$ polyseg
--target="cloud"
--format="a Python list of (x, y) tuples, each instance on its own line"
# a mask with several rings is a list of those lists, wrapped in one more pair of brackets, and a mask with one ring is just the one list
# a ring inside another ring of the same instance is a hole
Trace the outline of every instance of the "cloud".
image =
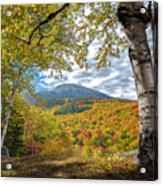
[[(87, 58), (90, 68), (87, 72), (82, 69), (76, 64), (72, 66), (73, 71), (71, 72), (63, 71), (62, 73), (62, 77), (56, 79), (50, 75), (53, 73), (54, 77), (58, 73), (51, 69), (45, 70), (40, 72), (39, 79), (37, 82), (36, 89), (37, 91), (44, 90), (52, 90), (59, 85), (63, 84), (64, 83), (72, 83), (80, 85), (97, 90), (98, 91), (102, 92), (114, 97), (118, 97), (130, 99), (137, 99), (134, 80), (132, 76), (132, 71), (128, 55), (128, 51), (126, 48), (125, 52), (121, 53), (119, 58), (108, 56), (109, 60), (110, 62), (111, 60), (112, 65), (106, 68), (103, 68), (98, 71), (96, 69), (96, 61), (92, 58), (95, 56), (96, 52), (96, 48), (98, 48), (102, 43), (102, 41), (99, 42), (99, 41), (95, 39), (91, 45), (89, 47), (89, 54)], [(121, 30), (116, 30), (122, 35), (124, 35)]]
[(87, 72), (81, 69), (77, 64), (72, 67), (74, 71), (70, 72), (64, 71), (62, 73), (63, 77), (56, 79), (55, 78), (50, 76), (51, 72), (52, 71), (53, 71), (53, 75), (57, 74), (51, 69), (45, 70), (40, 72), (40, 76), (39, 82), (38, 82), (36, 87), (37, 91), (44, 90), (52, 90), (59, 85), (63, 84), (64, 83), (72, 83), (80, 85), (97, 90), (98, 91), (105, 93), (111, 96), (116, 97), (130, 99), (137, 99), (134, 80), (132, 76), (132, 71), (128, 56), (128, 52), (127, 50), (119, 56), (121, 57), (119, 58), (111, 58), (112, 64), (112, 65), (106, 68), (103, 68), (98, 71), (94, 68), (96, 63), (89, 55), (89, 58), (90, 70)]

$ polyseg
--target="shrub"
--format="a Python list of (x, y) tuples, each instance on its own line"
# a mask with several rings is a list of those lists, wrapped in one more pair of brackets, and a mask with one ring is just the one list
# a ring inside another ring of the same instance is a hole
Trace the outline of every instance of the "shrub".
[(52, 139), (45, 141), (45, 142), (41, 147), (41, 154), (44, 155), (56, 155), (56, 156), (71, 155), (72, 153), (72, 147), (71, 143), (72, 144), (68, 138), (58, 137), (60, 136), (56, 137)]

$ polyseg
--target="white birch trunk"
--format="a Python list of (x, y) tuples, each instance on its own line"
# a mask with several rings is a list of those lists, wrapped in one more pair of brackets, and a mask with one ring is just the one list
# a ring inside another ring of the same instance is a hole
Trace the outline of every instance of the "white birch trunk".
[(17, 90), (19, 86), (19, 84), (23, 70), (23, 68), (20, 68), (17, 79), (13, 88), (12, 94), (11, 96), (11, 100), (7, 113), (5, 120), (4, 127), (2, 132), (1, 141), (1, 147), (3, 147), (5, 138), (6, 136), (9, 123), (9, 121), (10, 119), (13, 106), (16, 93)]
[(154, 73), (150, 51), (147, 40), (146, 33), (146, 26), (148, 22), (148, 14), (140, 14), (140, 9), (143, 5), (142, 2), (136, 2), (126, 3), (120, 3), (118, 11), (118, 16), (125, 29), (126, 34), (128, 38), (129, 44), (129, 54), (130, 60), (132, 67), (134, 76), (138, 99), (140, 119), (140, 134), (139, 153), (138, 157), (140, 165), (140, 167), (144, 167), (149, 175), (155, 178), (155, 162), (157, 158), (155, 146), (157, 133), (156, 121), (157, 115), (156, 109), (157, 111), (157, 105), (155, 99), (156, 98), (155, 83)]

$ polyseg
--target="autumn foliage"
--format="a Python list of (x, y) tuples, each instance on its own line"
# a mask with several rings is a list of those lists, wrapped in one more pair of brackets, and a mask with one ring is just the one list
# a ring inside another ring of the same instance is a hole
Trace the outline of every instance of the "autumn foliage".
[[(96, 157), (105, 156), (107, 157), (111, 155), (133, 150), (138, 148), (139, 134), (139, 123), (138, 108), (137, 101), (116, 100), (108, 99), (90, 99), (88, 103), (81, 102), (80, 100), (73, 101), (71, 100), (65, 99), (63, 104), (54, 105), (51, 109), (42, 109), (38, 107), (34, 106), (30, 106), (29, 115), (26, 113), (25, 120), (26, 126), (24, 131), (26, 135), (25, 140), (26, 145), (31, 154), (46, 154), (51, 153), (60, 154), (62, 150), (62, 152), (70, 153), (75, 152), (80, 152), (83, 156), (90, 157)], [(71, 107), (71, 111), (73, 106), (73, 112), (68, 112), (63, 109)], [(89, 107), (89, 109), (84, 110), (85, 107)], [(79, 113), (79, 108), (83, 109)], [(64, 113), (57, 111), (61, 111), (64, 110)], [(57, 115), (54, 113), (58, 113)]]
[[(23, 156), (30, 157), (30, 161), (37, 158), (39, 163), (41, 157), (51, 164), (51, 158), (60, 160), (64, 167), (66, 166), (65, 161), (70, 161), (72, 164), (75, 160), (74, 166), (83, 161), (87, 161), (90, 166), (89, 171), (85, 167), (84, 172), (75, 168), (75, 175), (79, 174), (79, 178), (86, 175), (92, 177), (92, 173), (96, 174), (94, 167), (98, 166), (101, 171), (116, 173), (115, 172), (123, 173), (135, 170), (136, 166), (133, 162), (134, 157), (120, 157), (123, 153), (138, 149), (139, 135), (139, 118), (137, 101), (118, 100), (110, 99), (92, 99), (88, 100), (72, 99), (64, 99), (63, 104), (55, 104), (50, 108), (39, 107), (29, 104), (18, 97), (17, 98), (20, 105), (25, 104), (21, 111), (21, 116), (23, 119), (21, 131), (23, 129), (21, 137), (23, 144), (24, 152)], [(61, 113), (55, 116), (55, 112), (73, 105), (78, 108), (82, 108), (89, 107), (89, 109), (79, 112), (74, 109), (72, 113)], [(11, 144), (10, 146), (14, 146), (14, 150), (20, 151), (22, 147), (18, 145)], [(74, 174), (71, 171), (70, 177)], [(44, 174), (40, 172), (42, 178)], [(20, 167), (22, 162), (20, 158)], [(38, 170), (36, 174), (40, 174)], [(64, 175), (68, 175), (67, 171)], [(58, 176), (56, 172), (54, 176)]]

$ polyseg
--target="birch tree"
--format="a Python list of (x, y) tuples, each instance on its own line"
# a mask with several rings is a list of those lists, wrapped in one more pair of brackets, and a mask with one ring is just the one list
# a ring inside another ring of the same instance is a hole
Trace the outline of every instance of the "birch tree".
[[(65, 40), (63, 36), (59, 31), (64, 28), (63, 26), (64, 18), (62, 18), (62, 24), (58, 24), (47, 34), (47, 30), (51, 29), (49, 24), (48, 26), (48, 21), (58, 16), (67, 6), (54, 5), (48, 6), (46, 5), (42, 7), (38, 5), (3, 5), (2, 8), (2, 34), (1, 32), (2, 40), (2, 95), (2, 102), (4, 107), (5, 108), (1, 110), (5, 112), (4, 117), (2, 120), (2, 126), (1, 147), (3, 146), (5, 138), (7, 134), (7, 130), (12, 110), (14, 104), (15, 96), (17, 92), (22, 92), (26, 88), (30, 86), (29, 77), (33, 77), (30, 73), (32, 70), (32, 68), (47, 69), (50, 65), (51, 68), (60, 72), (62, 69), (67, 70), (71, 69), (67, 62), (63, 56), (66, 52), (67, 47), (71, 45), (73, 39), (70, 35), (69, 39)], [(54, 12), (45, 19), (46, 15), (48, 10)], [(42, 28), (41, 26), (45, 24), (46, 22), (46, 27)], [(57, 49), (59, 49), (59, 53), (56, 55)], [(57, 40), (53, 46), (54, 40)], [(60, 22), (60, 19), (56, 21)], [(55, 38), (52, 36), (55, 35)]]
[[(152, 14), (151, 10), (155, 8), (154, 12), (157, 12), (157, 3), (152, 8), (151, 4), (148, 8), (146, 13), (142, 14), (140, 10), (143, 6), (143, 2), (136, 2), (134, 3), (120, 3), (118, 11), (118, 16), (125, 29), (125, 32), (128, 38), (129, 44), (129, 56), (133, 71), (138, 98), (140, 118), (140, 136), (139, 153), (138, 157), (140, 162), (140, 166), (146, 168), (147, 173), (154, 176), (156, 174), (157, 166), (157, 89), (156, 87), (157, 81), (156, 77), (154, 73), (155, 68), (154, 66), (158, 64), (157, 54), (155, 54), (154, 59), (154, 64), (152, 64), (152, 58), (151, 54), (147, 40), (146, 29), (149, 23), (157, 24), (157, 14), (153, 15), (155, 20), (152, 20)], [(157, 47), (155, 43), (157, 42), (157, 38), (155, 36), (154, 39), (154, 50), (157, 51)], [(157, 31), (153, 26), (153, 31), (154, 33), (153, 35), (154, 37)]]

